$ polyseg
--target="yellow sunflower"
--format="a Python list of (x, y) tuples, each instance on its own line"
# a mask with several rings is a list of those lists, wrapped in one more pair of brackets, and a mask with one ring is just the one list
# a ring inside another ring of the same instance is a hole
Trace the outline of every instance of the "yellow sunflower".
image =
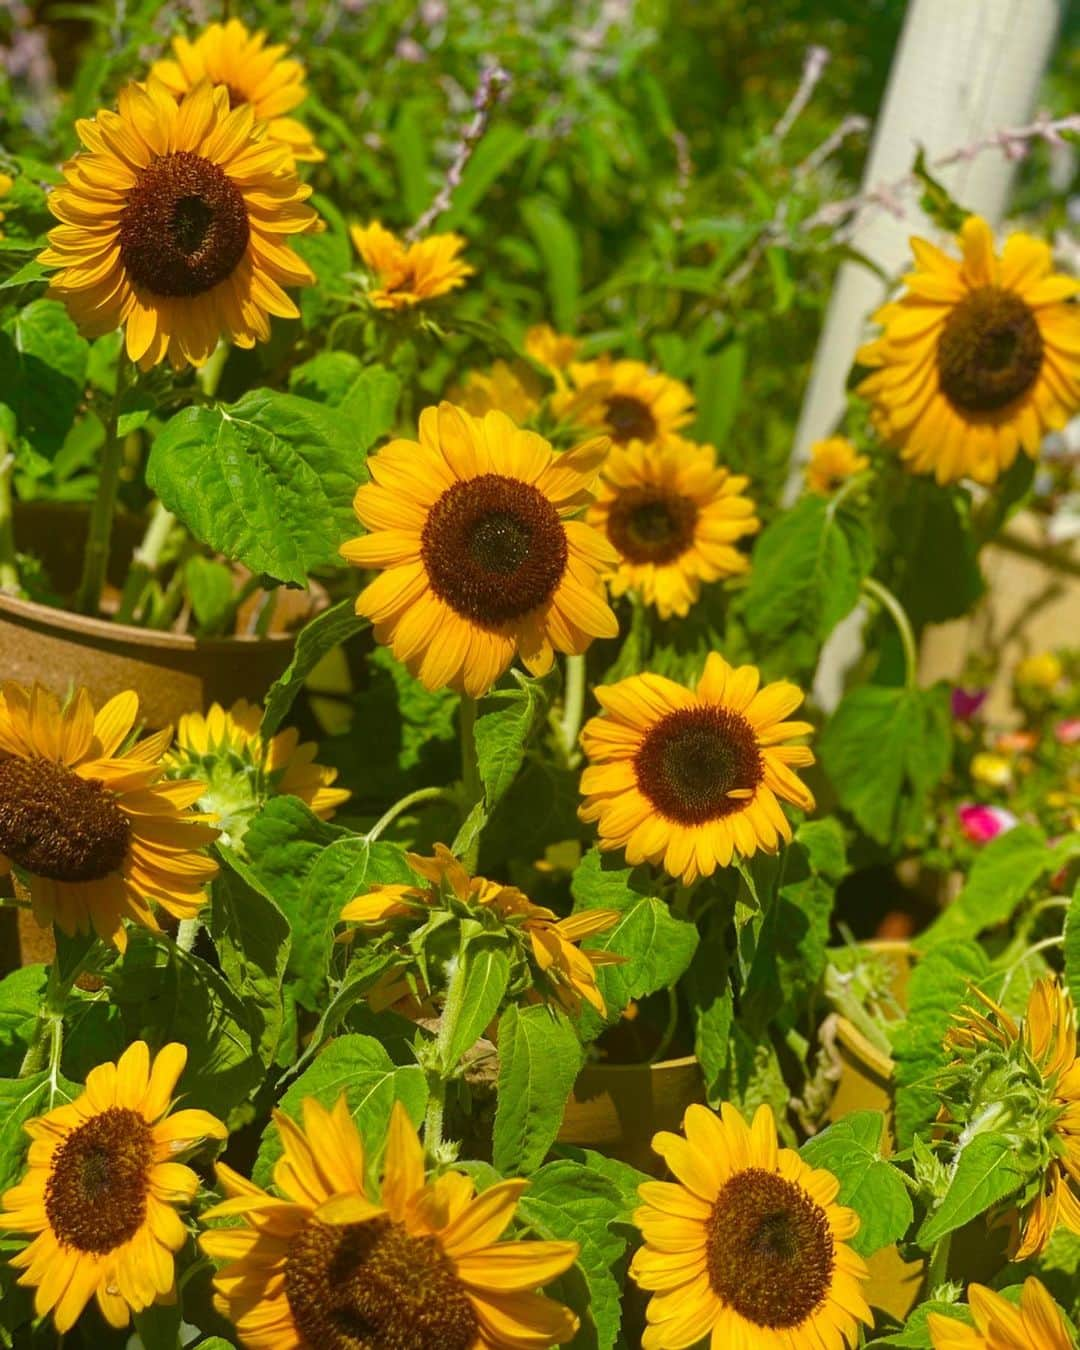
[(927, 1324), (934, 1350), (1072, 1350), (1073, 1342), (1060, 1311), (1043, 1285), (1034, 1277), (1028, 1277), (1022, 1288), (1018, 1306), (985, 1286), (973, 1284), (968, 1287), (968, 1301), (976, 1326), (971, 1327), (954, 1318), (933, 1312), (928, 1315)]
[(243, 1219), (242, 1226), (206, 1231), (199, 1240), (210, 1257), (228, 1262), (215, 1280), (220, 1310), (233, 1321), (246, 1350), (353, 1350), (362, 1345), (426, 1346), (443, 1350), (522, 1350), (566, 1343), (577, 1332), (578, 1318), (566, 1307), (534, 1291), (571, 1268), (580, 1250), (573, 1242), (499, 1242), (528, 1183), (519, 1179), (496, 1183), (477, 1197), (472, 1179), (453, 1169), (427, 1181), (423, 1149), (403, 1105), (396, 1102), (390, 1119), (379, 1199), (368, 1194), (364, 1145), (343, 1097), (330, 1112), (310, 1097), (303, 1102), (303, 1129), (281, 1113), (274, 1114), (285, 1152), (273, 1171), (280, 1200), (221, 1164), (218, 1178), (228, 1198), (205, 1216)]
[(185, 1045), (168, 1043), (152, 1061), (145, 1041), (132, 1043), (117, 1062), (99, 1065), (88, 1074), (84, 1091), (72, 1102), (24, 1123), (31, 1140), (27, 1171), (20, 1182), (3, 1194), (0, 1231), (36, 1235), (10, 1262), (24, 1272), (17, 1283), (35, 1288), (35, 1314), (52, 1316), (58, 1333), (68, 1332), (93, 1297), (110, 1327), (124, 1328), (132, 1311), (140, 1312), (157, 1301), (175, 1302), (173, 1254), (187, 1241), (187, 1230), (174, 1208), (192, 1202), (200, 1186), (197, 1174), (178, 1160), (208, 1139), (226, 1139), (226, 1126), (205, 1111), (189, 1109), (170, 1113), (175, 1088), (188, 1059)]
[(553, 396), (552, 409), (562, 421), (607, 432), (616, 443), (624, 446), (637, 439), (648, 444), (665, 441), (693, 419), (694, 396), (684, 383), (655, 371), (639, 360), (614, 358), (606, 355), (589, 362), (571, 362), (567, 368), (568, 384)]
[(699, 597), (701, 584), (748, 571), (750, 559), (736, 547), (738, 540), (760, 529), (753, 502), (743, 494), (749, 480), (716, 465), (714, 449), (674, 437), (665, 443), (649, 446), (639, 441), (613, 450), (604, 463), (597, 499), (585, 519), (605, 534), (619, 554), (619, 565), (607, 582), (613, 596), (634, 590), (665, 619), (686, 614)]
[(844, 481), (867, 468), (870, 462), (868, 457), (860, 454), (852, 441), (841, 435), (813, 442), (805, 474), (808, 490), (821, 495), (829, 495)]
[(884, 333), (859, 351), (856, 361), (874, 369), (857, 388), (871, 402), (874, 421), (886, 442), (895, 447), (915, 473), (933, 473), (940, 484), (968, 477), (990, 484), (1012, 464), (1020, 447), (1034, 459), (1046, 431), (1061, 428), (1080, 405), (1080, 308), (1067, 302), (1080, 290), (1080, 281), (1054, 273), (1048, 244), (1023, 233), (1012, 234), (997, 258), (990, 227), (975, 215), (966, 221), (958, 237), (963, 256), (959, 263), (924, 239), (911, 239), (917, 267), (906, 278), (906, 292), (874, 315)]
[(490, 411), (500, 411), (519, 424), (527, 422), (540, 407), (543, 392), (538, 378), (530, 369), (518, 368), (501, 359), (495, 361), (488, 371), (471, 370), (466, 373), (460, 385), (451, 388), (447, 399), (475, 417), (481, 417)]
[(543, 675), (553, 666), (553, 651), (583, 653), (595, 637), (615, 637), (619, 627), (604, 595), (599, 569), (615, 561), (612, 549), (593, 527), (569, 517), (590, 501), (592, 485), (610, 444), (603, 436), (558, 455), (544, 439), (493, 410), (480, 420), (446, 402), (420, 414), (419, 441), (394, 440), (367, 459), (371, 482), (358, 487), (354, 502), (355, 515), (371, 534), (344, 544), (340, 553), (353, 564), (383, 571), (356, 599), (357, 612), (373, 621), (375, 633), (430, 691), (447, 686), (479, 698), (506, 671), (517, 652), (532, 674)]
[(780, 744), (811, 732), (810, 723), (784, 720), (804, 699), (800, 689), (786, 681), (774, 682), (759, 690), (760, 674), (752, 665), (733, 668), (717, 653), (711, 653), (695, 691), (652, 672), (634, 676), (594, 691), (606, 714), (587, 721), (580, 740), (591, 763), (582, 773), (580, 818), (598, 823), (601, 850), (624, 849), (628, 863), (655, 862), (687, 884), (759, 849), (775, 853), (780, 840), (790, 841), (792, 831), (779, 803), (784, 799), (804, 811), (812, 811), (815, 799), (792, 770), (815, 762), (807, 746)]
[(198, 851), (219, 835), (204, 817), (185, 810), (203, 793), (202, 782), (164, 782), (162, 759), (172, 737), (170, 727), (124, 749), (138, 712), (138, 696), (131, 690), (113, 697), (95, 714), (87, 691), (80, 688), (63, 712), (55, 696), (38, 685), (29, 690), (8, 681), (0, 692), (0, 875), (14, 865), (27, 871), (35, 918), (44, 927), (53, 921), (67, 936), (92, 930), (123, 952), (127, 944), (124, 917), (156, 931), (158, 925), (149, 903), (158, 904), (179, 919), (193, 917), (203, 905), (205, 886), (217, 872), (217, 864)]
[[(0, 172), (0, 198), (5, 197), (13, 185), (14, 179), (10, 176), (4, 173)], [(4, 219), (4, 212), (0, 209), (0, 224)], [(0, 241), (5, 237), (2, 229), (0, 229)]]
[(249, 103), (230, 111), (228, 91), (203, 82), (178, 103), (159, 80), (151, 76), (145, 87), (130, 85), (119, 93), (118, 112), (101, 109), (93, 120), (80, 120), (75, 127), (85, 148), (64, 166), (65, 185), (49, 194), (49, 208), (59, 220), (39, 261), (58, 270), (49, 293), (62, 300), (83, 332), (92, 338), (124, 326), (127, 355), (145, 370), (168, 358), (176, 370), (206, 362), (221, 336), (243, 348), (270, 339), (270, 315), (295, 319), (300, 312), (282, 287), (311, 283), (315, 276), (286, 243), (287, 236), (318, 229), (318, 216), (304, 201), (311, 191), (297, 179), (287, 147), (267, 138)]
[(565, 388), (567, 372), (578, 354), (581, 344), (580, 339), (558, 333), (546, 323), (529, 327), (526, 333), (524, 343), (525, 352), (532, 360), (546, 369), (553, 377), (558, 388)]
[(298, 730), (290, 727), (266, 740), (260, 733), (262, 709), (240, 698), (228, 711), (215, 702), (205, 715), (190, 712), (179, 719), (175, 745), (166, 760), (170, 776), (201, 779), (206, 785), (199, 803), (201, 809), (215, 814), (220, 827), (234, 842), (249, 817), (272, 795), (294, 795), (306, 803), (317, 817), (330, 820), (338, 807), (350, 797), (349, 790), (332, 787), (338, 771), (315, 763), (318, 747), (312, 742), (300, 743)]
[(868, 1273), (862, 1260), (846, 1243), (860, 1228), (857, 1213), (835, 1203), (840, 1184), (830, 1172), (809, 1167), (792, 1149), (780, 1148), (771, 1108), (760, 1105), (749, 1128), (734, 1106), (724, 1102), (719, 1116), (702, 1105), (690, 1105), (684, 1117), (682, 1135), (660, 1131), (652, 1144), (675, 1177), (675, 1182), (650, 1181), (638, 1187), (643, 1204), (632, 1217), (645, 1238), (631, 1265), (631, 1276), (641, 1288), (651, 1292), (642, 1350), (682, 1350), (708, 1337), (713, 1350), (839, 1350), (856, 1344), (859, 1323), (873, 1320), (860, 1288)]
[(299, 121), (282, 115), (293, 110), (306, 99), (305, 72), (300, 62), (284, 56), (288, 49), (285, 43), (267, 46), (265, 32), (251, 32), (235, 17), (224, 23), (212, 23), (193, 42), (181, 35), (171, 41), (176, 60), (160, 59), (151, 66), (151, 76), (158, 78), (175, 97), (181, 98), (205, 79), (227, 91), (231, 109), (250, 104), (257, 119), (267, 125), (267, 138), (287, 147), (296, 161), (321, 162), (326, 155), (316, 147), (312, 133)]
[(365, 265), (372, 274), (375, 284), (367, 296), (376, 309), (403, 310), (444, 295), (462, 286), (475, 269), (459, 257), (467, 241), (457, 233), (436, 234), (409, 244), (401, 240), (376, 220), (363, 227), (354, 224), (350, 231), (353, 242)]
[(1020, 1026), (1002, 1008), (977, 989), (971, 990), (983, 1008), (965, 1007), (947, 1036), (946, 1045), (964, 1054), (984, 1046), (1021, 1047), (1039, 1077), (1049, 1111), (1051, 1157), (1036, 1195), (1019, 1210), (1006, 1211), (1004, 1218), (1012, 1230), (1011, 1252), (1014, 1260), (1023, 1260), (1043, 1252), (1058, 1225), (1080, 1236), (1080, 1061), (1077, 1057), (1076, 1012), (1069, 994), (1056, 978), (1047, 976), (1037, 981), (1030, 993), (1025, 1015)]
[[(607, 1008), (596, 982), (596, 966), (618, 963), (623, 959), (608, 952), (581, 950), (578, 944), (587, 938), (607, 930), (620, 918), (616, 910), (592, 909), (560, 919), (554, 911), (534, 904), (518, 888), (479, 877), (471, 877), (446, 846), (438, 843), (432, 858), (406, 854), (411, 869), (431, 884), (425, 888), (396, 883), (378, 886), (347, 904), (339, 917), (344, 921), (379, 925), (395, 918), (426, 913), (439, 904), (445, 888), (466, 908), (488, 910), (527, 937), (533, 966), (539, 977), (538, 986), (530, 991), (530, 1002), (547, 998), (572, 1014), (579, 1013), (584, 1000), (604, 1017)], [(381, 1007), (395, 1002), (387, 990), (403, 998), (412, 991), (393, 978), (380, 992)]]

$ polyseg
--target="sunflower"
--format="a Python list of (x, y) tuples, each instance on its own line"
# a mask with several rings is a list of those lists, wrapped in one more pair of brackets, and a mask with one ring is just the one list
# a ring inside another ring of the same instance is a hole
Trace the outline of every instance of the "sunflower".
[(568, 1308), (534, 1291), (571, 1268), (579, 1253), (574, 1242), (499, 1242), (528, 1183), (522, 1180), (500, 1181), (477, 1196), (471, 1178), (452, 1169), (427, 1181), (422, 1146), (403, 1106), (395, 1102), (388, 1130), (380, 1198), (368, 1194), (364, 1145), (343, 1096), (329, 1112), (311, 1097), (303, 1100), (303, 1129), (279, 1112), (274, 1115), (285, 1153), (274, 1169), (274, 1182), (283, 1200), (262, 1190), (223, 1164), (217, 1169), (227, 1199), (205, 1217), (242, 1218), (243, 1226), (207, 1231), (199, 1241), (211, 1257), (229, 1262), (215, 1279), (220, 1310), (233, 1321), (247, 1350), (355, 1350), (370, 1345), (438, 1347), (442, 1350), (518, 1350), (566, 1343), (577, 1331), (578, 1319)]
[[(584, 1000), (602, 1016), (606, 1016), (606, 1006), (597, 984), (595, 967), (620, 962), (622, 958), (608, 952), (581, 950), (578, 944), (587, 938), (610, 929), (619, 919), (619, 911), (593, 908), (561, 919), (551, 910), (534, 904), (518, 888), (470, 875), (445, 845), (436, 844), (434, 857), (406, 854), (410, 869), (430, 884), (426, 888), (397, 883), (380, 885), (346, 905), (340, 916), (342, 921), (381, 925), (397, 918), (418, 915), (425, 917), (449, 894), (475, 918), (485, 912), (495, 915), (505, 926), (526, 936), (536, 984), (530, 991), (530, 1002), (547, 998), (572, 1014), (579, 1013)], [(413, 992), (395, 976), (380, 991), (380, 1006), (387, 1006)]]
[(1029, 1277), (1023, 1285), (1018, 1306), (987, 1287), (972, 1283), (968, 1289), (968, 1303), (975, 1321), (975, 1328), (951, 1317), (931, 1311), (926, 1319), (934, 1350), (1072, 1350), (1073, 1342), (1060, 1311), (1043, 1285), (1034, 1277)]
[[(14, 184), (14, 180), (10, 175), (0, 172), (0, 198), (5, 197)], [(0, 223), (1, 225), (5, 217), (4, 212), (0, 209)], [(0, 229), (0, 241), (5, 237), (2, 229)]]
[(834, 436), (813, 443), (810, 450), (810, 459), (806, 466), (806, 483), (809, 491), (822, 495), (829, 495), (843, 482), (867, 468), (870, 462), (868, 456), (860, 455), (852, 440), (842, 436)]
[(874, 369), (857, 388), (871, 402), (875, 426), (916, 473), (932, 473), (942, 485), (966, 477), (990, 484), (1013, 463), (1020, 446), (1034, 459), (1046, 431), (1062, 428), (1080, 404), (1080, 309), (1066, 302), (1080, 290), (1080, 281), (1052, 273), (1051, 251), (1045, 243), (1021, 232), (1009, 237), (999, 260), (988, 224), (978, 216), (967, 218), (958, 237), (963, 257), (959, 263), (922, 238), (911, 239), (917, 267), (906, 279), (906, 293), (874, 314), (885, 331), (857, 353), (857, 362)]
[(282, 287), (314, 282), (313, 272), (285, 243), (286, 236), (318, 229), (318, 216), (304, 201), (311, 191), (297, 179), (287, 147), (269, 140), (248, 103), (230, 112), (228, 91), (203, 82), (178, 103), (159, 80), (151, 76), (145, 87), (130, 85), (119, 93), (118, 112), (100, 110), (94, 119), (77, 121), (76, 129), (85, 148), (64, 166), (66, 185), (49, 194), (49, 209), (62, 223), (49, 232), (50, 245), (38, 260), (59, 270), (49, 292), (63, 301), (82, 331), (92, 338), (125, 326), (127, 355), (145, 370), (168, 358), (175, 369), (204, 364), (222, 336), (242, 348), (270, 338), (270, 315), (295, 319), (300, 312)]
[(170, 777), (202, 779), (207, 785), (199, 803), (200, 809), (214, 813), (222, 830), (233, 843), (241, 836), (248, 820), (271, 795), (293, 795), (305, 802), (319, 819), (329, 820), (351, 792), (333, 786), (338, 770), (314, 763), (318, 747), (313, 743), (300, 743), (296, 728), (288, 728), (266, 740), (260, 733), (262, 710), (240, 698), (228, 711), (215, 702), (205, 716), (198, 713), (184, 714), (179, 720), (175, 745), (166, 760)]
[(743, 494), (749, 480), (715, 464), (715, 450), (673, 436), (665, 443), (648, 447), (639, 441), (614, 449), (603, 465), (599, 495), (585, 519), (605, 533), (619, 555), (619, 565), (607, 582), (613, 596), (634, 590), (666, 620), (673, 615), (685, 616), (700, 594), (701, 583), (747, 572), (750, 560), (735, 546), (738, 540), (760, 529), (753, 502)]
[(507, 670), (516, 652), (535, 676), (551, 669), (554, 650), (583, 653), (595, 637), (615, 637), (619, 626), (605, 599), (598, 571), (615, 560), (603, 536), (583, 521), (566, 519), (591, 499), (591, 488), (610, 442), (599, 436), (557, 456), (545, 440), (494, 411), (479, 419), (446, 402), (420, 414), (419, 441), (393, 440), (366, 461), (372, 482), (358, 488), (353, 505), (359, 520), (372, 533), (344, 544), (341, 553), (350, 563), (383, 571), (356, 599), (357, 612), (373, 621), (375, 633), (430, 691), (447, 685), (478, 698)]
[(566, 373), (578, 354), (581, 344), (579, 339), (558, 333), (546, 323), (529, 327), (525, 335), (524, 350), (529, 357), (552, 375), (558, 388), (566, 388)]
[(189, 1234), (174, 1207), (192, 1202), (200, 1186), (197, 1174), (177, 1159), (208, 1139), (223, 1140), (229, 1134), (224, 1124), (205, 1111), (188, 1109), (169, 1114), (174, 1090), (188, 1059), (185, 1045), (169, 1043), (152, 1060), (146, 1042), (131, 1044), (116, 1063), (99, 1064), (88, 1074), (84, 1091), (72, 1102), (24, 1123), (31, 1140), (27, 1170), (21, 1181), (3, 1194), (0, 1230), (36, 1235), (10, 1262), (23, 1272), (18, 1284), (35, 1288), (35, 1315), (51, 1314), (58, 1333), (68, 1332), (93, 1296), (110, 1327), (123, 1328), (129, 1324), (129, 1310), (138, 1313), (157, 1301), (175, 1302), (173, 1253), (182, 1248)]
[(653, 1138), (653, 1149), (663, 1158), (676, 1181), (643, 1183), (638, 1190), (644, 1203), (632, 1217), (645, 1239), (632, 1261), (631, 1275), (642, 1289), (652, 1292), (641, 1350), (683, 1350), (708, 1336), (713, 1350), (836, 1350), (856, 1343), (859, 1322), (873, 1322), (859, 1284), (868, 1277), (865, 1265), (845, 1242), (859, 1231), (857, 1213), (835, 1203), (840, 1183), (830, 1172), (809, 1167), (794, 1150), (779, 1147), (772, 1110), (760, 1105), (749, 1128), (735, 1107), (724, 1102), (719, 1116), (700, 1104), (687, 1108), (682, 1135), (661, 1131)]
[(624, 446), (637, 439), (648, 444), (666, 441), (693, 418), (694, 400), (691, 391), (684, 383), (657, 372), (639, 360), (613, 358), (606, 355), (589, 362), (571, 362), (567, 368), (568, 385), (554, 395), (552, 408), (562, 421), (607, 432), (616, 443)]
[(151, 66), (151, 76), (158, 78), (175, 97), (181, 98), (205, 79), (227, 91), (231, 109), (250, 104), (257, 120), (267, 125), (267, 139), (285, 146), (296, 161), (321, 162), (326, 155), (316, 147), (312, 133), (299, 121), (282, 115), (293, 110), (306, 99), (305, 70), (297, 60), (286, 58), (287, 45), (267, 45), (265, 32), (251, 32), (235, 17), (224, 23), (212, 23), (193, 42), (181, 35), (173, 38), (172, 45), (176, 60), (160, 59)]
[(444, 295), (462, 286), (475, 269), (458, 256), (468, 242), (458, 233), (438, 234), (407, 244), (375, 220), (363, 227), (354, 224), (350, 231), (353, 243), (376, 283), (368, 293), (368, 299), (378, 309), (403, 310)]
[(475, 417), (481, 417), (489, 411), (500, 411), (519, 424), (527, 422), (538, 410), (542, 401), (542, 391), (538, 377), (530, 369), (514, 366), (501, 359), (495, 361), (488, 371), (469, 370), (460, 384), (450, 389), (447, 399)]
[(780, 680), (759, 690), (760, 672), (752, 666), (732, 668), (718, 653), (711, 653), (695, 692), (653, 672), (634, 676), (594, 691), (606, 714), (587, 721), (580, 740), (591, 763), (582, 773), (580, 818), (598, 822), (601, 850), (623, 848), (630, 865), (654, 861), (687, 884), (731, 862), (733, 855), (749, 856), (759, 849), (775, 853), (780, 840), (790, 841), (792, 831), (777, 799), (787, 800), (806, 812), (813, 809), (814, 799), (792, 770), (815, 762), (807, 746), (780, 744), (811, 732), (810, 723), (784, 720), (804, 699), (797, 686)]
[(973, 1053), (990, 1046), (1021, 1057), (1030, 1066), (1045, 1107), (1046, 1134), (1050, 1155), (1035, 1194), (1001, 1216), (1013, 1232), (1010, 1247), (1013, 1260), (1023, 1260), (1043, 1252), (1058, 1225), (1080, 1236), (1080, 1061), (1077, 1057), (1076, 1013), (1069, 994), (1056, 978), (1047, 976), (1036, 982), (1029, 996), (1025, 1015), (1019, 1027), (1006, 1011), (978, 989), (971, 990), (982, 1007), (966, 1006), (957, 1017), (957, 1024), (947, 1033), (946, 1046), (960, 1052), (960, 1066)]
[(202, 782), (164, 782), (161, 759), (171, 740), (171, 727), (124, 749), (138, 712), (138, 696), (131, 690), (113, 697), (95, 714), (87, 691), (80, 688), (63, 712), (55, 696), (36, 684), (30, 691), (9, 681), (0, 690), (0, 875), (14, 865), (27, 871), (34, 915), (43, 927), (53, 921), (67, 935), (91, 930), (123, 952), (126, 947), (125, 917), (153, 930), (159, 927), (148, 902), (155, 902), (180, 919), (194, 916), (203, 905), (205, 884), (217, 873), (217, 865), (198, 851), (219, 834), (204, 817), (185, 810), (204, 792)]

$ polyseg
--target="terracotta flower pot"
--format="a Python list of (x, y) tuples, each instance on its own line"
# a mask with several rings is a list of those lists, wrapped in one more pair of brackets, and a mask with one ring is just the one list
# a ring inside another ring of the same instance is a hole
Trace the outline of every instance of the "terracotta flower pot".
[[(0, 594), (0, 677), (28, 684), (37, 679), (62, 692), (84, 684), (97, 705), (127, 687), (139, 694), (141, 714), (152, 729), (172, 723), (184, 712), (202, 709), (215, 700), (227, 705), (242, 696), (257, 702), (288, 665), (293, 653), (294, 635), (286, 631), (257, 636), (200, 638), (190, 634), (144, 629), (90, 617)], [(51, 584), (60, 595), (71, 595), (78, 584), (87, 529), (87, 509), (64, 503), (32, 502), (16, 504), (15, 525), (18, 546), (43, 560)], [(143, 521), (121, 511), (114, 525), (108, 571), (109, 584), (119, 590), (143, 532)], [(311, 599), (306, 593), (283, 592), (275, 614), (276, 625), (301, 623), (311, 610)]]
[(686, 1107), (705, 1100), (703, 1077), (696, 1057), (689, 1056), (650, 1064), (613, 1065), (603, 1064), (587, 1065), (580, 1074), (566, 1108), (558, 1138), (560, 1142), (595, 1149), (646, 1172), (659, 1176), (664, 1170), (664, 1163), (651, 1149), (651, 1139), (658, 1130), (679, 1130)]

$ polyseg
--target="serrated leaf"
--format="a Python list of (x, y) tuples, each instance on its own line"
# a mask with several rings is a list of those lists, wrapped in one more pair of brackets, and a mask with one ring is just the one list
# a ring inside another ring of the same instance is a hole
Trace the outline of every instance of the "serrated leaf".
[(365, 365), (351, 352), (332, 351), (322, 353), (295, 369), (290, 376), (290, 390), (336, 409), (358, 447), (367, 451), (393, 427), (402, 383), (394, 372), (378, 365)]
[(991, 1134), (977, 1135), (964, 1146), (956, 1162), (949, 1188), (937, 1208), (927, 1217), (918, 1234), (919, 1245), (929, 1248), (942, 1237), (982, 1214), (1017, 1190), (1026, 1181), (1026, 1174), (1016, 1157), (1013, 1144), (1007, 1137)]
[(942, 684), (927, 690), (868, 685), (855, 688), (843, 698), (819, 739), (820, 760), (843, 806), (871, 838), (882, 844), (899, 843), (908, 833), (921, 834), (926, 798), (948, 770), (951, 756), (951, 729), (946, 690)]
[(17, 1076), (37, 1023), (38, 1011), (42, 1003), (47, 981), (47, 967), (41, 964), (33, 964), (14, 970), (0, 981), (0, 1076)]
[(61, 449), (84, 393), (89, 346), (59, 301), (41, 298), (33, 301), (7, 320), (0, 331), (0, 403), (6, 403), (15, 415), (19, 435), (39, 454), (51, 458)]
[(882, 1339), (874, 1338), (873, 1346), (892, 1347), (896, 1350), (934, 1350), (928, 1324), (928, 1319), (931, 1314), (947, 1317), (967, 1327), (973, 1327), (973, 1320), (966, 1305), (934, 1301), (928, 1301), (914, 1309), (902, 1329), (888, 1334)]
[(517, 688), (495, 691), (479, 702), (475, 727), (475, 736), (479, 771), (484, 790), (486, 810), (490, 813), (512, 784), (523, 762), (530, 735), (547, 702), (544, 686), (541, 682), (517, 675)]
[(0, 1193), (18, 1181), (24, 1169), (26, 1154), (30, 1141), (23, 1129), (25, 1121), (50, 1110), (49, 1074), (45, 1071), (22, 1078), (0, 1078)]
[(540, 1165), (559, 1131), (566, 1103), (583, 1061), (583, 1049), (571, 1021), (562, 1013), (538, 1004), (521, 1009), (511, 1004), (500, 1018), (498, 1041), (500, 1056), (497, 1105), (493, 1139), (493, 1162), (498, 1171), (508, 1175), (533, 1172)]
[[(385, 1141), (391, 1110), (395, 1101), (401, 1100), (415, 1125), (419, 1125), (426, 1109), (427, 1090), (423, 1072), (418, 1066), (396, 1066), (384, 1047), (373, 1037), (351, 1034), (334, 1040), (304, 1073), (295, 1079), (280, 1101), (279, 1109), (295, 1120), (302, 1121), (302, 1104), (305, 1097), (313, 1097), (330, 1110), (343, 1093), (364, 1142), (369, 1168), (376, 1164)], [(253, 1174), (256, 1184), (265, 1185), (282, 1150), (278, 1131), (272, 1125), (263, 1136)]]
[(855, 1210), (861, 1221), (859, 1231), (848, 1243), (864, 1258), (905, 1235), (913, 1219), (913, 1207), (907, 1187), (894, 1166), (883, 1158), (881, 1151), (885, 1128), (884, 1114), (877, 1111), (857, 1111), (840, 1120), (809, 1140), (801, 1150), (804, 1160), (816, 1168), (824, 1168), (840, 1180), (838, 1202)]
[(310, 673), (329, 652), (367, 626), (367, 621), (356, 614), (352, 599), (345, 599), (312, 618), (297, 635), (292, 661), (267, 694), (260, 731), (265, 738), (276, 732)]
[(467, 941), (459, 958), (464, 967), (460, 1015), (453, 1034), (445, 1050), (443, 1068), (448, 1073), (458, 1064), (462, 1056), (482, 1035), (499, 1010), (509, 982), (510, 962), (500, 939), (487, 935), (479, 935)]
[(339, 546), (357, 530), (350, 503), (364, 472), (365, 448), (344, 421), (319, 403), (261, 388), (250, 392), (232, 406), (188, 407), (172, 418), (156, 437), (147, 466), (147, 483), (200, 541), (258, 574), (303, 587), (312, 568), (340, 564)]
[(1065, 920), (1063, 952), (1065, 964), (1065, 980), (1075, 1005), (1080, 1007), (1080, 885), (1074, 892)]

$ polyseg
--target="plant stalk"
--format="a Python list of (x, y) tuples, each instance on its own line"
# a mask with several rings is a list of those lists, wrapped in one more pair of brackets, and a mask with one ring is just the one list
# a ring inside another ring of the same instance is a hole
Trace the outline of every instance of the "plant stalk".
[(14, 455), (9, 451), (4, 433), (0, 430), (0, 592), (19, 595), (20, 589), (13, 525), (12, 477), (14, 468)]
[(581, 753), (577, 743), (583, 719), (586, 684), (586, 659), (584, 654), (569, 654), (566, 659), (563, 715), (560, 724), (560, 736), (568, 767), (575, 767), (580, 760)]
[(82, 576), (75, 600), (75, 609), (81, 613), (97, 617), (106, 574), (122, 464), (123, 443), (118, 433), (120, 407), (127, 385), (128, 363), (122, 346), (117, 361), (115, 390), (105, 427), (105, 439), (101, 456), (97, 494), (92, 508)]
[(447, 1085), (456, 1072), (457, 1065), (449, 1063), (449, 1051), (464, 1004), (467, 968), (459, 952), (451, 974), (435, 1044), (435, 1071), (429, 1075), (429, 1101), (425, 1121), (424, 1140), (429, 1153), (435, 1150), (443, 1143), (446, 1095)]
[(128, 623), (132, 622), (141, 604), (147, 587), (158, 571), (161, 555), (175, 522), (175, 516), (159, 501), (155, 501), (143, 540), (134, 553), (133, 563), (126, 582), (116, 617), (117, 623)]
[(365, 837), (369, 843), (374, 843), (397, 818), (411, 807), (425, 802), (438, 800), (453, 801), (452, 795), (445, 789), (438, 787), (428, 787), (413, 791), (393, 804), (377, 821), (367, 833)]
[[(478, 707), (476, 699), (462, 693), (459, 710), (459, 722), (462, 768), (465, 803), (464, 818), (468, 816), (473, 807), (483, 799), (483, 787), (480, 775), (475, 736), (475, 727)], [(472, 873), (476, 866), (479, 848), (479, 833), (476, 833), (465, 855), (461, 860), (467, 872)]]
[(889, 614), (897, 628), (903, 649), (905, 665), (905, 687), (910, 690), (916, 689), (918, 681), (918, 654), (915, 636), (909, 619), (903, 607), (895, 596), (881, 583), (871, 576), (863, 579), (862, 588), (864, 593), (876, 600)]

